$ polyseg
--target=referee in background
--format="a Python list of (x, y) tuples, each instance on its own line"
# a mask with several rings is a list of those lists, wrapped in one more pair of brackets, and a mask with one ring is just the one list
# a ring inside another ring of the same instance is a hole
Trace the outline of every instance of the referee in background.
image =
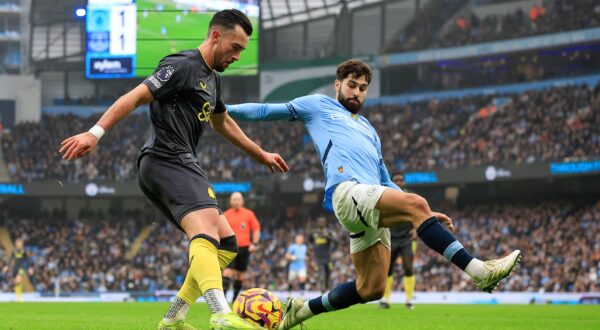
[(230, 197), (230, 204), (231, 208), (224, 212), (225, 217), (233, 230), (237, 239), (239, 251), (236, 257), (223, 272), (223, 286), (226, 295), (233, 278), (233, 300), (234, 302), (242, 288), (251, 253), (255, 253), (260, 237), (260, 224), (253, 211), (244, 207), (244, 202), (243, 195), (239, 192), (233, 192)]
[[(385, 309), (390, 308), (390, 299), (392, 291), (394, 278), (393, 273), (395, 269), (396, 261), (398, 257), (402, 257), (402, 264), (404, 272), (403, 284), (406, 295), (406, 309), (414, 309), (412, 302), (413, 295), (415, 287), (415, 278), (413, 272), (414, 253), (416, 252), (416, 232), (411, 222), (404, 222), (397, 226), (390, 228), (391, 236), (391, 259), (388, 272), (388, 276), (384, 295), (380, 303), (380, 307)], [(392, 181), (406, 192), (407, 191), (403, 173), (400, 172), (393, 175)]]

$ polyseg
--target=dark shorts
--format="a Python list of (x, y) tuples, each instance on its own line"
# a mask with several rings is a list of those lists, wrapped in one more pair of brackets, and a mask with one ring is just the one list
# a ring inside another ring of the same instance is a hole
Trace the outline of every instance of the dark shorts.
[(408, 238), (409, 239), (392, 239), (392, 243), (391, 252), (393, 260), (394, 260), (399, 256), (414, 256), (414, 254), (412, 248), (412, 239)]
[(150, 201), (162, 211), (168, 219), (181, 229), (181, 220), (190, 212), (206, 208), (214, 208), (219, 209), (214, 191), (205, 173), (191, 154), (183, 154), (174, 160), (160, 158), (150, 154), (144, 154), (139, 161), (139, 168), (138, 183), (142, 191)]
[(246, 271), (248, 267), (250, 254), (248, 248), (249, 247), (240, 247), (238, 253), (236, 257), (227, 267), (228, 268), (236, 270), (242, 272)]

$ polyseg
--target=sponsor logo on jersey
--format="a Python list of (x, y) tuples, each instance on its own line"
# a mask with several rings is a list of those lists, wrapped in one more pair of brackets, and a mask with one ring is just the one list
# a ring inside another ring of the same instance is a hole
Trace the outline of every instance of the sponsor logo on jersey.
[(205, 102), (202, 106), (200, 111), (198, 112), (197, 117), (200, 122), (208, 122), (212, 113), (212, 109), (209, 102)]

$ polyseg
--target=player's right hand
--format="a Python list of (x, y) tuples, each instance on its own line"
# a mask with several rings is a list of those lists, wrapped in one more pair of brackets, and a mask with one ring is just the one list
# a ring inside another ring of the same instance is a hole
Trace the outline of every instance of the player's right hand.
[(66, 139), (61, 143), (61, 147), (59, 153), (63, 154), (63, 159), (68, 160), (72, 160), (81, 157), (85, 155), (94, 149), (98, 145), (98, 140), (92, 133), (88, 132), (84, 132)]
[(275, 174), (276, 170), (283, 173), (288, 172), (289, 168), (287, 164), (279, 154), (275, 153), (271, 153), (263, 151), (261, 155), (260, 163), (268, 167), (271, 172)]

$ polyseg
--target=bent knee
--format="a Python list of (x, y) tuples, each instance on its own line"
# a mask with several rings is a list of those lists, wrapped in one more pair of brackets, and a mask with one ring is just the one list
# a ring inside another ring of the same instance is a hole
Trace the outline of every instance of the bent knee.
[(380, 299), (383, 297), (385, 290), (385, 280), (381, 281), (378, 281), (378, 283), (371, 283), (360, 286), (362, 287), (357, 287), (357, 290), (360, 296), (366, 301), (372, 301)]
[(385, 290), (385, 285), (381, 286), (374, 287), (369, 289), (364, 292), (359, 292), (359, 293), (364, 300), (368, 302), (368, 301), (372, 301), (381, 299), (383, 297)]

